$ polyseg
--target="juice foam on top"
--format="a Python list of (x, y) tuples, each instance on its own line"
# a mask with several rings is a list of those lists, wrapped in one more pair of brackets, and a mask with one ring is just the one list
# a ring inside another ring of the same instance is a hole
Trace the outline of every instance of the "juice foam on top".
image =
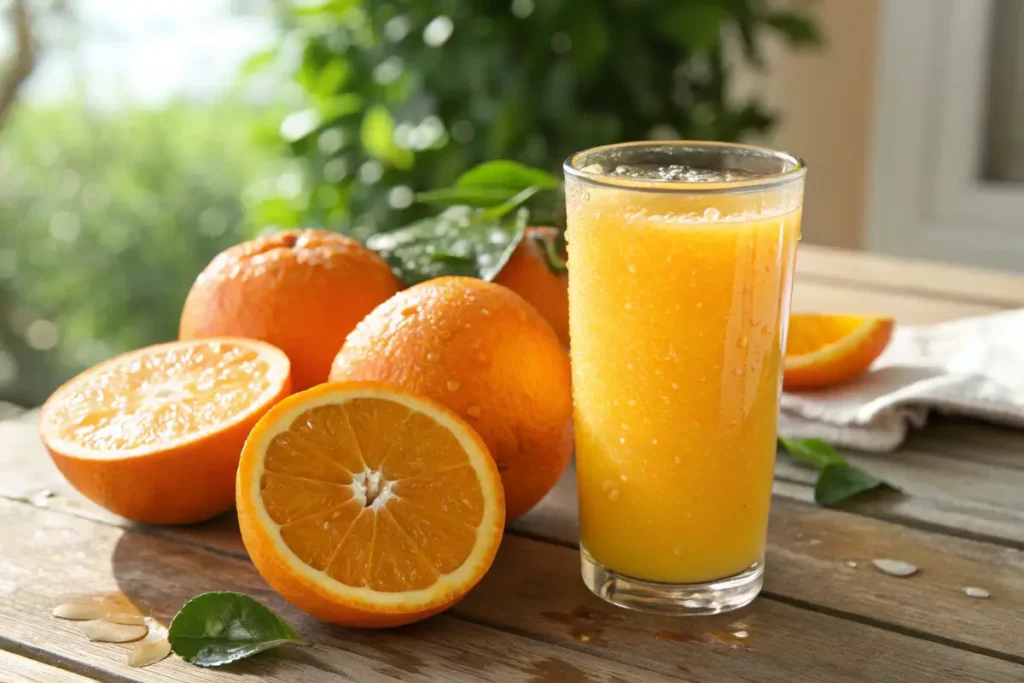
[(605, 175), (609, 175), (640, 180), (693, 183), (724, 183), (751, 180), (765, 176), (746, 171), (727, 169), (711, 169), (680, 165), (633, 164), (612, 167), (599, 164), (591, 164), (582, 168), (583, 172)]

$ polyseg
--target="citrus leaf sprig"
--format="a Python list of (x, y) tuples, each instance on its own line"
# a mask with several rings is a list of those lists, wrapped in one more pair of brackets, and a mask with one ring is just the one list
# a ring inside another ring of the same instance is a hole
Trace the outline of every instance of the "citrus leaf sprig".
[(849, 463), (828, 443), (819, 439), (793, 439), (780, 437), (779, 442), (787, 452), (800, 462), (818, 471), (814, 494), (816, 503), (823, 506), (834, 506), (844, 501), (872, 490), (889, 490), (900, 491), (897, 487)]
[(186, 603), (171, 622), (167, 635), (173, 652), (192, 664), (204, 667), (221, 666), (286, 644), (303, 646), (309, 644), (272, 610), (245, 594), (226, 591), (203, 593)]
[(496, 160), (479, 165), (462, 174), (453, 186), (416, 194), (417, 201), (444, 207), (438, 214), (391, 231), (376, 234), (367, 241), (367, 246), (387, 261), (395, 275), (407, 286), (440, 276), (455, 275), (493, 280), (522, 240), (526, 226), (531, 223), (533, 201), (540, 193), (549, 193), (560, 188), (560, 182), (549, 173), (507, 160)]

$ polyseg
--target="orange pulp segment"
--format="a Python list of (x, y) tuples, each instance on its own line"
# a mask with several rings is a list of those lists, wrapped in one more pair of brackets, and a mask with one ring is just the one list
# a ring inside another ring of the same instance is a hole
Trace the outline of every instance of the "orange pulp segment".
[(221, 513), (233, 504), (234, 474), (245, 438), (258, 419), (290, 390), (290, 364), (284, 353), (265, 342), (236, 338), (217, 338), (162, 344), (123, 354), (83, 372), (58, 389), (43, 406), (40, 431), (45, 445), (61, 472), (79, 491), (97, 503), (125, 517), (151, 523), (191, 523)]
[(254, 429), (244, 448), (239, 471), (237, 501), (243, 540), (259, 572), (282, 596), (304, 611), (325, 620), (348, 626), (381, 627), (413, 622), (443, 610), (465, 595), (488, 570), (500, 542), (504, 521), (504, 502), (499, 473), (482, 439), (455, 414), (438, 404), (377, 383), (352, 382), (321, 385), (288, 398), (269, 412)]
[(849, 381), (867, 370), (871, 364), (884, 350), (890, 341), (894, 327), (894, 321), (891, 317), (812, 314), (791, 314), (784, 367), (784, 386), (787, 390), (818, 388)]

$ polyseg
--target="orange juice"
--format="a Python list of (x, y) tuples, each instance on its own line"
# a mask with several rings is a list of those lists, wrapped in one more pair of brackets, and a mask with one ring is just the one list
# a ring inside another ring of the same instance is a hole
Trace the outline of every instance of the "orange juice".
[(570, 314), (577, 467), (582, 547), (590, 560), (606, 570), (631, 579), (677, 585), (703, 584), (760, 567), (764, 553), (776, 447), (776, 425), (792, 274), (799, 231), (803, 176), (781, 188), (760, 189), (756, 175), (705, 173), (706, 185), (689, 192), (685, 183), (663, 183), (624, 175), (603, 177), (593, 164), (585, 173), (567, 176)]

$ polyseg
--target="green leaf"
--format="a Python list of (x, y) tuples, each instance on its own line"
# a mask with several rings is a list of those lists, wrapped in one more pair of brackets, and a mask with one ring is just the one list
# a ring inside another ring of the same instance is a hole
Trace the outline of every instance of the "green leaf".
[(814, 491), (816, 503), (823, 506), (834, 506), (848, 499), (872, 490), (881, 489), (899, 490), (886, 482), (854, 466), (844, 463), (833, 463), (825, 467), (819, 475)]
[(416, 201), (449, 206), (456, 205), (462, 205), (474, 207), (489, 207), (497, 205), (510, 199), (516, 194), (515, 190), (504, 188), (466, 187), (453, 187), (418, 193), (415, 195)]
[(720, 27), (731, 19), (731, 11), (721, 3), (713, 0), (702, 0), (698, 2), (679, 2), (670, 4), (660, 15), (657, 28), (665, 35), (672, 39), (680, 46), (692, 52), (708, 52), (720, 43)]
[[(558, 235), (552, 235), (548, 233), (536, 232), (529, 238), (539, 244), (544, 252), (547, 267), (554, 275), (561, 275), (567, 273), (567, 264), (562, 255), (564, 251), (564, 233), (559, 232)], [(561, 249), (560, 244), (563, 244)]]
[(824, 42), (823, 37), (816, 25), (806, 18), (791, 12), (776, 12), (766, 17), (766, 23), (784, 35), (791, 45), (799, 47), (808, 46), (819, 46)]
[(408, 169), (413, 165), (414, 155), (410, 150), (398, 146), (394, 141), (395, 123), (388, 109), (382, 105), (376, 105), (369, 108), (365, 113), (360, 131), (360, 139), (363, 147), (369, 155), (395, 168), (402, 169)]
[(799, 461), (820, 471), (831, 465), (845, 465), (846, 461), (831, 445), (821, 439), (792, 439), (779, 437), (779, 441), (789, 453)]
[(367, 239), (367, 246), (378, 253), (388, 262), (396, 276), (408, 286), (437, 277), (453, 275), (475, 277), (490, 281), (498, 274), (522, 238), (529, 214), (525, 208), (499, 218), (482, 216), (482, 211), (473, 212), (467, 207), (452, 207), (438, 216), (424, 219), (390, 232), (377, 234)]
[(271, 610), (247, 595), (233, 592), (212, 592), (199, 595), (185, 604), (171, 622), (168, 637), (173, 651), (188, 662), (203, 667), (221, 666), (285, 644), (308, 645), (290, 626)]
[(545, 171), (527, 166), (510, 160), (496, 160), (481, 164), (462, 174), (455, 183), (457, 188), (481, 188), (507, 190), (511, 190), (513, 194), (533, 186), (543, 190), (558, 189), (559, 181), (553, 176)]
[(533, 186), (525, 189), (519, 192), (505, 201), (495, 206), (489, 208), (478, 215), (474, 220), (481, 220), (498, 219), (518, 208), (525, 202), (541, 190), (539, 187)]

